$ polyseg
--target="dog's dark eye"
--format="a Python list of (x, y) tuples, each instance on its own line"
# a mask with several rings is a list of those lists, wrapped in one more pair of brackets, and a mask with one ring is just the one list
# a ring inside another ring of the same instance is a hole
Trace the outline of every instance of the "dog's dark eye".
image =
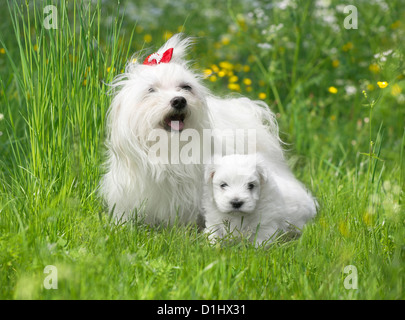
[(183, 90), (190, 91), (192, 90), (192, 87), (189, 85), (185, 84), (186, 85), (182, 85), (179, 87)]
[(253, 183), (249, 183), (248, 185), (248, 189), (250, 190), (254, 189), (255, 185)]
[(223, 189), (228, 186), (226, 183), (222, 183), (221, 182), (220, 187)]

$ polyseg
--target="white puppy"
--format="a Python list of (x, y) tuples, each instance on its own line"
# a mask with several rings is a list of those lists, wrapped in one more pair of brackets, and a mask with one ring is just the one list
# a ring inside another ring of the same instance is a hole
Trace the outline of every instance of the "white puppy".
[(181, 223), (195, 222), (201, 210), (201, 197), (203, 190), (204, 165), (211, 159), (212, 154), (247, 153), (261, 152), (273, 168), (289, 179), (294, 179), (285, 162), (278, 135), (278, 130), (274, 115), (265, 103), (242, 98), (222, 99), (214, 96), (204, 86), (199, 75), (190, 70), (188, 63), (184, 58), (187, 50), (191, 43), (190, 39), (177, 34), (170, 39), (155, 53), (143, 59), (138, 56), (128, 64), (124, 74), (118, 76), (112, 85), (115, 90), (115, 96), (108, 111), (107, 126), (107, 151), (106, 172), (101, 181), (100, 192), (117, 220), (128, 220), (133, 214), (142, 215), (146, 223), (153, 224), (159, 223), (170, 224), (176, 220)]
[(259, 153), (250, 155), (231, 155), (216, 159), (214, 164), (207, 166), (205, 173), (205, 184), (203, 206), (205, 212), (206, 232), (209, 233), (209, 237), (213, 242), (228, 235), (245, 237), (258, 245), (270, 239), (278, 231), (287, 231), (299, 233), (306, 221), (314, 216), (316, 212), (316, 204), (312, 197), (297, 180), (279, 174), (276, 168), (272, 167)]

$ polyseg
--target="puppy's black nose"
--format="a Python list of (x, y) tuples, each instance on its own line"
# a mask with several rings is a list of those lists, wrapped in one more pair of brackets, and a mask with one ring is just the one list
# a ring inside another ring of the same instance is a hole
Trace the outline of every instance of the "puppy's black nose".
[(233, 200), (230, 202), (233, 208), (237, 209), (241, 207), (244, 203), (244, 202), (237, 199), (236, 199), (234, 200)]
[(187, 101), (184, 97), (178, 96), (179, 97), (175, 97), (170, 101), (171, 107), (173, 107), (175, 109), (180, 110), (186, 107), (187, 103)]

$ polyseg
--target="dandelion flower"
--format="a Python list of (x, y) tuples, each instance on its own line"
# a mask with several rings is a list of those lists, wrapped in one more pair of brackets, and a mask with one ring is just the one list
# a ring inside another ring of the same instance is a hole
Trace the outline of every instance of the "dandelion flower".
[(227, 36), (223, 36), (221, 40), (222, 44), (224, 45), (228, 45), (230, 43), (231, 39)]
[(232, 90), (236, 91), (240, 91), (240, 85), (236, 83), (229, 83), (228, 86), (229, 89)]
[(209, 77), (209, 80), (212, 82), (216, 82), (217, 80), (217, 76), (215, 75), (213, 75)]
[(150, 43), (152, 40), (152, 36), (150, 34), (146, 34), (145, 33), (144, 38), (145, 43)]
[(5, 49), (4, 48), (0, 48), (0, 54), (5, 54)]
[(227, 61), (223, 61), (219, 63), (219, 66), (224, 69), (228, 70), (232, 70), (233, 69), (233, 65), (229, 62)]
[(340, 233), (345, 237), (351, 236), (350, 235), (349, 229), (347, 224), (347, 222), (346, 224), (343, 220), (341, 223), (340, 221), (338, 228)]
[(247, 86), (250, 86), (252, 84), (252, 80), (248, 78), (244, 78), (246, 79), (243, 79), (243, 83)]
[(211, 69), (205, 69), (204, 71), (204, 75), (207, 77), (211, 75), (213, 72)]
[(230, 83), (234, 83), (238, 81), (238, 77), (234, 75), (230, 77), (229, 80)]
[(396, 21), (390, 25), (391, 29), (396, 29), (400, 27), (401, 26), (401, 22), (402, 21), (398, 20)]
[(388, 83), (384, 81), (378, 81), (377, 84), (379, 87), (380, 88), (382, 89), (387, 87), (388, 85)]
[(267, 96), (266, 93), (262, 92), (260, 93), (259, 93), (258, 97), (260, 97), (258, 98), (262, 100), (266, 99)]
[(338, 67), (340, 63), (339, 60), (336, 59), (332, 61), (332, 65), (335, 69), (336, 68)]
[(218, 73), (220, 70), (218, 66), (214, 64), (210, 66), (212, 67), (210, 68), (214, 71), (212, 72)]
[(401, 92), (402, 91), (400, 86), (398, 84), (394, 84), (394, 85), (391, 90), (391, 94), (394, 96), (398, 96)]
[(329, 92), (333, 94), (335, 94), (339, 91), (338, 90), (336, 87), (332, 86), (331, 85), (328, 89)]
[(346, 43), (344, 46), (343, 44), (342, 50), (346, 52), (352, 49), (354, 48), (352, 47), (354, 47), (352, 42), (350, 42)]
[(226, 75), (226, 71), (222, 70), (218, 72), (218, 76), (220, 77), (224, 77)]
[(378, 73), (380, 72), (380, 68), (378, 64), (374, 63), (373, 63), (369, 66), (369, 70), (374, 73)]
[(166, 31), (163, 36), (163, 40), (167, 40), (173, 36), (173, 33), (170, 31)]

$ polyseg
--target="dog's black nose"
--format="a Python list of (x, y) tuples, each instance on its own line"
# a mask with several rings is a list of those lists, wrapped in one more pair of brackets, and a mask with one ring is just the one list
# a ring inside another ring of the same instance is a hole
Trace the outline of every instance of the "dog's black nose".
[(230, 202), (233, 208), (238, 209), (244, 204), (244, 202), (237, 199), (233, 200)]
[(187, 101), (184, 97), (178, 96), (179, 97), (175, 97), (170, 101), (171, 107), (172, 107), (178, 110), (180, 110), (186, 107), (187, 103)]

